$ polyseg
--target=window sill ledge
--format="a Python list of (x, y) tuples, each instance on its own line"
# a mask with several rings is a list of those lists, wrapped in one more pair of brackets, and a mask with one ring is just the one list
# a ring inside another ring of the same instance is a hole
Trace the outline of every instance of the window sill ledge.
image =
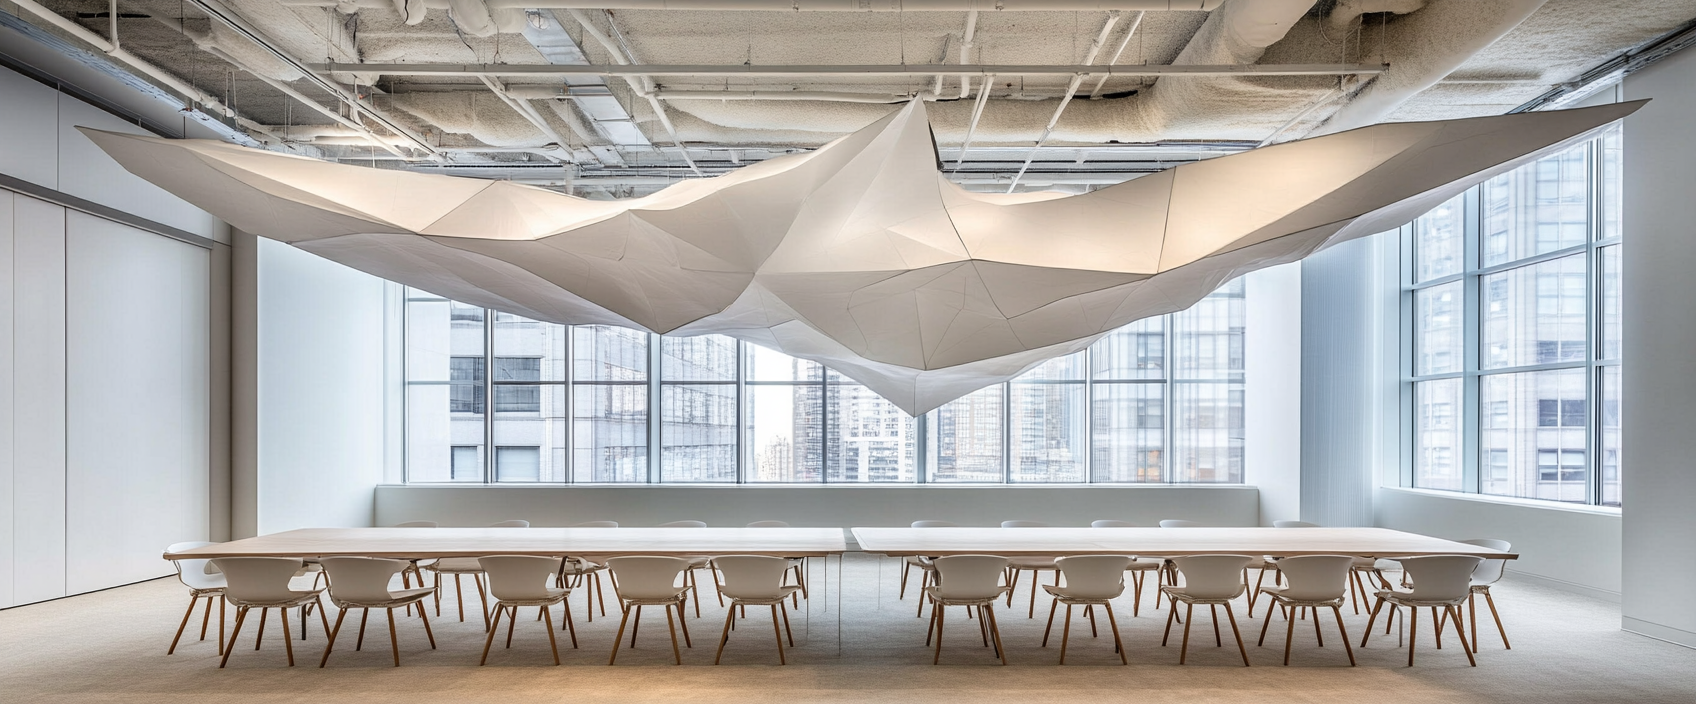
[(1451, 491), (1389, 486), (1379, 486), (1380, 491), (1393, 492), (1466, 501), (1504, 505), (1538, 509), (1617, 517), (1622, 517), (1622, 508), (1592, 505), (1573, 504), (1544, 500), (1530, 499)]

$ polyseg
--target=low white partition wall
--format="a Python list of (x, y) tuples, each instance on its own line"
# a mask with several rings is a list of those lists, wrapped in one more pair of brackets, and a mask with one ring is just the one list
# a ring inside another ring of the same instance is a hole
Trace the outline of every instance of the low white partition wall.
[(1151, 526), (1163, 519), (1185, 519), (1218, 526), (1259, 526), (1259, 489), (1245, 485), (1073, 486), (828, 486), (506, 486), (384, 485), (376, 490), (376, 524), (380, 526), (427, 519), (445, 526), (480, 526), (507, 519), (525, 519), (537, 526), (564, 526), (592, 520), (613, 520), (628, 526), (652, 526), (675, 520), (700, 520), (715, 526), (740, 526), (756, 520), (782, 520), (796, 526), (904, 526), (918, 519), (946, 520), (969, 526), (990, 526), (1009, 519), (1039, 520), (1058, 526), (1087, 526), (1092, 520), (1113, 518)]

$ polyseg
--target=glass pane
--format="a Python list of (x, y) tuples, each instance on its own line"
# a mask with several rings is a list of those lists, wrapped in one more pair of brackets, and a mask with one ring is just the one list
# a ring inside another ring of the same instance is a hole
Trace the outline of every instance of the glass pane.
[(1242, 482), (1244, 423), (1243, 401), (1244, 391), (1242, 383), (1180, 383), (1172, 385), (1174, 430), (1172, 435), (1174, 448), (1173, 481), (1181, 483), (1238, 483)]
[(914, 418), (860, 384), (832, 382), (829, 387), (831, 407), (829, 417), (830, 427), (829, 444), (831, 449), (827, 481), (833, 483), (914, 482), (916, 477), (917, 424)]
[(1462, 431), (1461, 420), (1463, 381), (1458, 378), (1421, 382), (1415, 383), (1413, 486), (1420, 488), (1462, 491), (1464, 484), (1464, 469), (1462, 461)]
[(929, 481), (940, 483), (956, 482), (999, 483), (1003, 481), (1002, 459), (1004, 411), (1004, 385), (994, 385), (946, 404), (931, 412), (927, 424)]
[(1465, 193), (1453, 198), (1417, 219), (1414, 224), (1415, 281), (1420, 282), (1460, 273), (1464, 267), (1465, 211)]
[(482, 458), (484, 431), (481, 386), (437, 384), (411, 384), (407, 386), (406, 442), (407, 480), (413, 482), (483, 481)]
[[(449, 381), (453, 360), (464, 358), (482, 359), (484, 355), (484, 309), (453, 302), (408, 288), (406, 331), (406, 364), (408, 381)], [(480, 373), (474, 378), (458, 379), (481, 381)]]
[(1416, 375), (1438, 374), (1461, 371), (1464, 363), (1463, 314), (1462, 310), (1463, 282), (1456, 281), (1445, 284), (1415, 291), (1415, 323)]
[(574, 406), (573, 433), (574, 482), (615, 482), (646, 483), (648, 476), (647, 386), (624, 384), (576, 384), (572, 389)]
[(753, 381), (815, 381), (819, 379), (822, 367), (818, 363), (789, 356), (783, 353), (753, 344), (749, 344), (745, 346), (748, 351), (748, 380)]
[(1482, 188), (1481, 207), (1483, 212), (1482, 247), (1482, 265), (1488, 267), (1584, 243), (1588, 240), (1589, 182), (1588, 145), (1580, 145), (1562, 153), (1547, 157), (1487, 181)]
[(1093, 378), (1097, 380), (1142, 379), (1160, 379), (1165, 377), (1165, 315), (1141, 320), (1112, 332), (1090, 347), (1091, 371)]
[(1173, 328), (1172, 376), (1177, 379), (1192, 380), (1241, 380), (1244, 367), (1244, 333), (1246, 314), (1243, 281), (1239, 278), (1226, 284), (1188, 309), (1171, 316)]
[(1600, 456), (1600, 500), (1602, 505), (1621, 506), (1621, 453), (1622, 447), (1621, 424), (1621, 369), (1618, 365), (1601, 368), (1600, 432), (1599, 450)]
[(1082, 380), (1084, 376), (1084, 363), (1085, 355), (1082, 351), (1045, 361), (1016, 379), (1018, 381), (1043, 380)]
[(567, 369), (566, 352), (568, 327), (540, 322), (505, 313), (496, 313), (494, 321), (494, 381), (564, 381)]
[(661, 337), (661, 378), (665, 381), (735, 381), (737, 373), (737, 343), (735, 339), (719, 335), (704, 335), (692, 337)]
[(1586, 503), (1586, 482), (1589, 464), (1586, 457), (1586, 424), (1588, 409), (1584, 369), (1567, 369), (1547, 371), (1482, 376), (1479, 397), (1482, 410), (1480, 441), (1481, 454), (1480, 491), (1487, 494)]
[(643, 381), (647, 379), (648, 348), (649, 334), (631, 329), (608, 326), (574, 326), (573, 332), (574, 381)]
[(666, 384), (661, 387), (662, 442), (661, 475), (663, 482), (689, 483), (704, 482), (736, 482), (737, 423), (736, 386), (729, 384)]
[(1599, 144), (1601, 163), (1600, 187), (1601, 207), (1601, 226), (1598, 231), (1597, 238), (1604, 239), (1621, 236), (1623, 232), (1621, 225), (1623, 170), (1623, 149), (1622, 128), (1617, 124), (1605, 133)]
[(1574, 255), (1485, 276), (1481, 280), (1483, 304), (1482, 367), (1486, 369), (1577, 361), (1583, 361), (1586, 353), (1586, 255)]
[(1093, 418), (1092, 471), (1096, 482), (1162, 482), (1165, 421), (1165, 385), (1152, 383), (1106, 384), (1099, 383), (1093, 386), (1092, 414)]
[(568, 481), (566, 465), (566, 387), (561, 384), (548, 385), (503, 385), (495, 387), (495, 417), (493, 423), (496, 481), (534, 481), (562, 483)]
[(1085, 482), (1085, 454), (1088, 450), (1087, 428), (1087, 388), (1081, 383), (1059, 384), (1012, 383), (1010, 387), (1012, 412), (1010, 416), (1011, 463), (1009, 477), (1010, 482)]
[(750, 426), (747, 440), (750, 459), (747, 478), (748, 482), (820, 482), (823, 477), (824, 454), (823, 395), (822, 385), (816, 384), (748, 386), (746, 390)]
[(1602, 359), (1619, 359), (1622, 353), (1622, 321), (1621, 256), (1619, 244), (1601, 248), (1600, 270), (1598, 278), (1600, 290), (1601, 337), (1597, 345), (1597, 356)]

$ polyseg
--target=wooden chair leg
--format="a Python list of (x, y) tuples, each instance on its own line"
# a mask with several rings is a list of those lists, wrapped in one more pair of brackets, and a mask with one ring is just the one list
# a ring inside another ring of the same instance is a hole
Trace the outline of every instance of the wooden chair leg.
[[(486, 629), (487, 633), (485, 647), (479, 665), (486, 665), (487, 658), (494, 638), (496, 633), (496, 628), (503, 610), (498, 608), (490, 625)], [(616, 642), (615, 644), (615, 654), (616, 652)]]
[[(509, 608), (511, 612), (508, 618), (508, 632), (505, 643), (505, 648), (510, 649), (515, 629), (515, 625), (518, 613), (516, 605)], [(496, 608), (498, 612), (502, 607), (498, 601)]]
[(1334, 604), (1332, 607), (1341, 638), (1344, 644), (1350, 663), (1351, 667), (1356, 666), (1356, 661), (1352, 649), (1340, 611), (1340, 606)]
[(1476, 667), (1476, 660), (1472, 651), (1468, 646), (1466, 634), (1462, 624), (1458, 605), (1450, 605), (1445, 608), (1454, 622), (1459, 640), (1463, 651), (1467, 656), (1470, 666)]
[(340, 628), (349, 609), (343, 609), (338, 612), (338, 617), (334, 626), (331, 630), (328, 636), (325, 651), (321, 657), (320, 668), (324, 668), (327, 664), (327, 660), (333, 649), (334, 644)]
[(1371, 611), (1368, 623), (1364, 631), (1362, 642), (1360, 647), (1365, 648), (1367, 645), (1367, 641), (1372, 633), (1372, 629), (1379, 612), (1382, 608), (1384, 602), (1380, 600), (1376, 603)]
[(362, 643), (369, 614), (369, 609), (362, 609), (360, 625), (356, 642), (356, 651), (362, 650)]
[[(1485, 594), (1487, 605), (1495, 622), (1504, 645), (1504, 649), (1511, 649), (1502, 621), (1494, 604), (1490, 592), (1486, 591)], [(1476, 626), (1475, 624), (1473, 637), (1476, 643), (1477, 636)]]
[(492, 628), (487, 598), (487, 591), (484, 586), (483, 581), (483, 576), (480, 574), (473, 574), (473, 580), (477, 587), (481, 603), (486, 628)]
[(1041, 647), (1046, 647), (1052, 628), (1052, 623), (1056, 614), (1056, 609), (1059, 604), (1058, 600), (1052, 600), (1050, 612), (1044, 632), (1044, 635), (1041, 643)]
[(261, 649), (264, 630), (269, 609), (261, 606), (261, 617), (256, 637), (255, 646), (256, 651)]
[(551, 616), (551, 612), (547, 606), (541, 606), (540, 610), (543, 616), (550, 643), (550, 648), (552, 653), (555, 667), (560, 664), (556, 639), (553, 628)]
[(199, 601), (198, 597), (191, 596), (187, 609), (184, 614), (175, 636), (172, 641), (167, 653), (168, 655), (174, 654), (174, 650), (178, 643), (195, 608)]
[(1162, 647), (1166, 647), (1172, 626), (1175, 619), (1176, 612), (1175, 605), (1169, 612), (1168, 618), (1161, 643)]
[(1133, 618), (1138, 617), (1140, 610), (1140, 602), (1143, 589), (1144, 576), (1142, 571), (1137, 571), (1132, 574), (1134, 591), (1133, 600)]
[(1414, 663), (1414, 656), (1417, 639), (1417, 631), (1418, 611), (1417, 607), (1409, 607), (1409, 617), (1408, 666), (1412, 667)]
[(386, 609), (389, 628), (394, 665), (399, 668), (400, 662), (398, 648), (398, 637), (396, 629), (393, 608)]
[[(565, 629), (569, 634), (573, 649), (578, 649), (578, 644), (575, 632), (574, 619), (570, 603), (569, 598), (561, 599), (563, 620), (565, 621)], [(592, 615), (593, 610), (592, 605), (586, 609)]]
[(419, 603), (419, 614), (427, 635), (432, 650), (437, 648), (433, 636), (433, 632), (421, 600)]
[[(674, 664), (680, 666), (681, 662), (680, 652), (677, 640), (677, 633), (673, 623), (672, 612), (672, 605), (667, 604), (665, 611), (667, 621), (674, 653)], [(683, 618), (681, 602), (677, 605), (678, 615), (678, 620)]]
[[(206, 602), (203, 614), (203, 622), (201, 627), (199, 640), (204, 642), (209, 627), (212, 608), (215, 597), (210, 595), (206, 597)], [(191, 599), (191, 601), (197, 601), (197, 599)]]
[(986, 605), (984, 608), (986, 616), (988, 620), (992, 638), (995, 648), (999, 655), (1003, 666), (1008, 664), (1007, 654), (999, 634), (998, 624), (993, 605)]
[(224, 668), (227, 664), (228, 659), (233, 652), (235, 640), (244, 622), (249, 607), (238, 607), (236, 619), (228, 643), (221, 658), (219, 667)]
[(1225, 605), (1228, 619), (1238, 646), (1239, 646), (1239, 652), (1243, 660), (1245, 667), (1250, 666), (1250, 664), (1238, 625), (1234, 618), (1234, 611), (1232, 606), (1228, 601)]
[(1187, 657), (1187, 646), (1189, 638), (1190, 628), (1193, 621), (1193, 604), (1187, 604), (1184, 626), (1184, 631), (1180, 656), (1180, 665), (1184, 664)]
[(1123, 646), (1119, 631), (1116, 624), (1116, 620), (1111, 603), (1106, 603), (1105, 608), (1114, 638), (1115, 646), (1115, 651), (1120, 655), (1122, 665), (1128, 665), (1127, 655)]
[(1216, 647), (1222, 647), (1222, 639), (1217, 616), (1218, 604), (1210, 604), (1210, 614), (1212, 621), (1213, 628), (1216, 638)]
[(1257, 647), (1263, 647), (1266, 634), (1267, 634), (1272, 616), (1275, 609), (1280, 608), (1279, 603), (1275, 600), (1269, 604), (1265, 612), (1265, 616), (1261, 633), (1257, 642)]
[(934, 618), (936, 625), (936, 630), (937, 636), (936, 641), (935, 654), (933, 658), (933, 665), (939, 664), (943, 637), (943, 628), (945, 616), (945, 607), (940, 603), (933, 605)]
[(735, 602), (733, 598), (731, 608), (727, 610), (726, 618), (715, 658), (714, 665), (719, 665), (721, 661), (723, 651), (727, 643), (731, 628), (731, 624), (735, 616)]
[(286, 609), (279, 609), (280, 615), (279, 621), (283, 633), (288, 664), (291, 668), (295, 665), (292, 650), (292, 639), (290, 636), (288, 624), (289, 620)]
[(1060, 649), (1060, 655), (1059, 664), (1063, 665), (1069, 638), (1069, 630), (1071, 619), (1072, 604), (1068, 603), (1064, 618), (1062, 637), (1062, 641)]
[(1296, 619), (1292, 618), (1286, 618), (1286, 645), (1283, 664), (1288, 667), (1289, 663), (1293, 639), (1293, 634)]
[(220, 594), (218, 598), (219, 606), (219, 647), (218, 654), (222, 656), (227, 648), (225, 636), (225, 620), (227, 609), (227, 599), (224, 595)]
[(898, 600), (904, 599), (904, 595), (910, 571), (912, 567), (911, 563), (907, 562), (905, 558), (901, 558), (903, 569), (901, 573), (899, 583)]
[(622, 638), (626, 624), (630, 616), (630, 608), (627, 606), (623, 606), (620, 624), (615, 638), (614, 645), (609, 661), (609, 666), (614, 665), (616, 661), (616, 655), (622, 643)]
[[(455, 589), (455, 595), (458, 608), (459, 622), (465, 622), (464, 609), (464, 593), (462, 587), (461, 574), (454, 573)], [(486, 621), (486, 628), (489, 626)]]
[(778, 609), (778, 605), (771, 605), (771, 611), (773, 622), (774, 636), (777, 642), (778, 653), (780, 658), (780, 665), (786, 665), (786, 660), (783, 648), (783, 639), (778, 623), (779, 618)]
[(787, 610), (781, 602), (778, 604), (779, 612), (783, 617), (785, 633), (790, 647), (794, 647), (794, 640), (790, 620), (787, 614)]

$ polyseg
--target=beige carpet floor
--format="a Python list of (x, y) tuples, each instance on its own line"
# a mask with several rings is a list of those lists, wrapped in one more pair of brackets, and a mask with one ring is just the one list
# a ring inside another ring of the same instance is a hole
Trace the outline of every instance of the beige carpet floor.
[[(297, 667), (286, 667), (281, 631), (273, 618), (257, 652), (251, 623), (226, 669), (219, 670), (215, 642), (196, 640), (199, 612), (175, 655), (165, 653), (188, 597), (173, 577), (0, 612), (0, 702), (356, 702), (360, 704), (462, 702), (920, 702), (935, 703), (1136, 701), (1196, 704), (1208, 702), (1696, 702), (1696, 651), (1619, 631), (1618, 606), (1509, 579), (1496, 589), (1513, 647), (1506, 651), (1486, 619), (1478, 668), (1469, 668), (1450, 631), (1440, 651), (1424, 622), (1415, 667), (1406, 667), (1406, 651), (1380, 629), (1351, 669), (1330, 620), (1324, 622), (1325, 647), (1317, 647), (1311, 622), (1298, 620), (1292, 666), (1282, 667), (1283, 620), (1274, 618), (1265, 648), (1254, 645), (1262, 622), (1238, 612), (1253, 666), (1242, 667), (1226, 624), (1223, 648), (1215, 647), (1209, 620), (1198, 610), (1188, 665), (1178, 666), (1177, 632), (1170, 647), (1159, 645), (1167, 612), (1146, 607), (1133, 619), (1128, 595), (1116, 606), (1131, 665), (1120, 667), (1103, 619), (1101, 637), (1091, 638), (1086, 620), (1074, 621), (1067, 666), (1057, 666), (1057, 641), (1040, 648), (1047, 603), (1039, 599), (1037, 617), (1028, 619), (1028, 580), (999, 619), (1012, 665), (1001, 668), (961, 609), (952, 611), (940, 666), (933, 666), (913, 597), (896, 600), (899, 561), (855, 554), (843, 561), (841, 614), (836, 611), (837, 568), (814, 564), (814, 598), (792, 617), (797, 642), (787, 667), (777, 667), (769, 614), (752, 611), (732, 637), (721, 667), (710, 664), (725, 612), (705, 593), (701, 618), (688, 618), (695, 647), (683, 650), (684, 666), (673, 666), (662, 615), (646, 613), (637, 649), (621, 651), (617, 667), (605, 666), (617, 624), (616, 610), (587, 622), (582, 592), (572, 595), (580, 647), (574, 651), (561, 633), (561, 667), (552, 667), (545, 633), (528, 608), (509, 651), (498, 638), (487, 667), (476, 665), (485, 638), (480, 616), (461, 624), (454, 615), (451, 590), (433, 624), (438, 647), (431, 651), (417, 617), (399, 620), (402, 668), (392, 667), (385, 621), (375, 614), (362, 651), (353, 651), (354, 623), (351, 616), (326, 670), (316, 667), (326, 639), (314, 616), (305, 641), (295, 641)], [(1358, 646), (1367, 617), (1344, 609), (1351, 637)]]

